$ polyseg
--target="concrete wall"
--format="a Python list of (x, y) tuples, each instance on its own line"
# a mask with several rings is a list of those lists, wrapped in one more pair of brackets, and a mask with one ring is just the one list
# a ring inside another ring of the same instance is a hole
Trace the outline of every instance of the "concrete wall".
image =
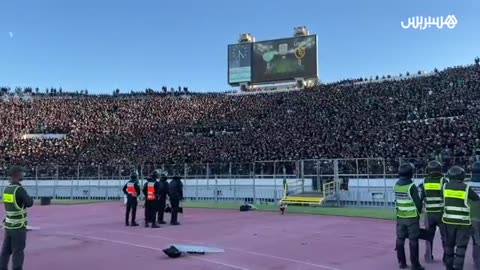
[[(272, 202), (282, 199), (284, 192), (282, 178), (270, 179), (250, 179), (246, 178), (236, 179), (191, 179), (184, 181), (184, 196), (190, 199), (207, 200), (232, 200), (241, 201), (254, 199)], [(107, 180), (93, 180), (43, 180), (39, 181), (25, 180), (23, 184), (29, 193), (35, 197), (55, 197), (67, 199), (109, 199), (123, 198), (122, 188), (126, 180), (115, 179)], [(343, 205), (393, 207), (395, 199), (393, 189), (396, 179), (349, 179), (348, 190), (339, 191), (337, 198), (333, 202)], [(298, 179), (288, 179), (290, 191), (312, 191), (312, 178), (306, 178), (303, 187)], [(414, 179), (415, 184), (419, 185), (424, 179)], [(8, 185), (7, 181), (0, 181), (1, 186)], [(480, 183), (471, 183), (471, 186), (480, 187)]]
[[(348, 191), (341, 191), (339, 195), (341, 201), (352, 203), (367, 202), (367, 201), (375, 203), (383, 202), (387, 204), (393, 204), (395, 200), (395, 196), (393, 191), (393, 187), (398, 179), (349, 179)], [(469, 182), (469, 185), (480, 192), (480, 182)], [(423, 182), (423, 178), (421, 179), (414, 179), (414, 183), (418, 186)]]
[[(283, 178), (271, 179), (222, 179), (193, 179), (183, 180), (184, 186), (184, 196), (191, 199), (216, 200), (252, 200), (253, 198), (261, 200), (274, 201), (282, 198), (284, 194), (283, 182)], [(92, 179), (90, 180), (26, 180), (21, 182), (31, 196), (36, 197), (54, 197), (64, 199), (108, 199), (123, 198), (123, 193), (121, 190), (126, 181), (117, 179), (103, 180)], [(297, 179), (288, 179), (289, 187), (290, 191), (312, 191), (312, 179), (304, 179), (304, 185)], [(2, 187), (9, 184), (7, 181), (0, 181)]]

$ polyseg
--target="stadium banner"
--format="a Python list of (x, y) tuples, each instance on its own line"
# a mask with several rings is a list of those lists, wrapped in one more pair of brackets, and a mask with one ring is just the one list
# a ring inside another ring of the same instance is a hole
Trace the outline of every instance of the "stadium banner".
[(64, 139), (66, 136), (66, 134), (25, 134), (20, 137), (23, 139), (39, 139), (43, 140), (56, 139)]
[[(278, 189), (283, 189), (283, 184), (284, 178), (266, 179), (238, 178), (234, 179), (228, 178), (220, 178), (216, 179), (181, 179), (185, 187), (194, 186), (201, 186), (218, 187), (222, 186), (227, 187), (241, 187), (241, 186), (250, 188), (257, 187), (278, 187)], [(125, 179), (73, 179), (65, 180), (47, 179), (43, 178), (39, 181), (31, 179), (23, 180), (22, 184), (25, 186), (46, 186), (50, 187), (57, 186), (82, 186), (105, 187), (111, 187), (116, 188), (121, 187), (129, 180)], [(291, 186), (297, 188), (302, 186), (307, 187), (312, 187), (313, 183), (311, 178), (304, 178), (302, 182), (297, 178), (289, 178), (287, 180)], [(0, 180), (0, 185), (8, 185), (8, 180)], [(168, 180), (169, 183), (172, 180)]]

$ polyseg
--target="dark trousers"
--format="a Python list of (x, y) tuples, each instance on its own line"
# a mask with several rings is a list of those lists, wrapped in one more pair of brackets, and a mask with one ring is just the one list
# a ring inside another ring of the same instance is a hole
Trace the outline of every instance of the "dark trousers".
[(410, 260), (412, 265), (412, 269), (416, 269), (420, 267), (419, 258), (419, 245), (418, 240), (420, 233), (420, 229), (419, 218), (397, 218), (396, 231), (397, 236), (396, 243), (397, 259), (400, 264), (406, 264), (406, 257), (404, 245), (407, 238), (409, 239), (410, 256)]
[(453, 225), (445, 224), (446, 232), (445, 255), (446, 257), (445, 262), (448, 270), (454, 269), (459, 270), (463, 269), (465, 256), (469, 240), (471, 236), (471, 226), (467, 226)]
[(134, 223), (135, 223), (136, 219), (136, 211), (138, 203), (138, 202), (137, 198), (127, 198), (126, 211), (126, 215), (125, 220), (126, 224), (129, 224), (130, 216), (130, 212), (131, 214), (131, 222)]
[(164, 214), (166, 206), (166, 198), (159, 198), (157, 202), (157, 213), (158, 217), (157, 219), (159, 223), (162, 222), (164, 222)]
[(145, 201), (145, 220), (146, 224), (150, 223), (155, 224), (156, 206), (156, 201), (152, 200), (153, 201), (147, 201), (149, 200)]
[(176, 199), (172, 199), (170, 200), (171, 208), (171, 223), (177, 223), (178, 221), (178, 216), (180, 200)]
[(8, 265), (11, 255), (12, 257), (12, 270), (23, 270), (24, 254), (24, 250), (26, 245), (27, 231), (25, 227), (24, 229), (12, 230), (6, 229), (4, 239), (0, 256), (0, 270), (8, 270)]
[(426, 215), (425, 221), (425, 225), (429, 239), (431, 240), (426, 243), (429, 244), (429, 248), (426, 249), (425, 257), (432, 257), (433, 243), (437, 227), (439, 228), (441, 236), (442, 246), (443, 247), (445, 247), (445, 229), (444, 225), (442, 221), (442, 212), (427, 212)]
[(480, 221), (472, 221), (473, 235), (472, 240), (473, 238), (473, 246), (472, 255), (474, 263), (474, 269), (476, 270), (480, 270)]

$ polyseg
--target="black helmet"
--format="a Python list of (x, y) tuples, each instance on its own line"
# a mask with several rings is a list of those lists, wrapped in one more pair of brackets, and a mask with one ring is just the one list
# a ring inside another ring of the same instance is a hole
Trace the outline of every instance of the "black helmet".
[(465, 172), (461, 167), (457, 166), (452, 166), (448, 171), (448, 178), (453, 181), (459, 182), (463, 182), (465, 178)]
[(474, 182), (480, 182), (480, 162), (477, 161), (472, 164), (472, 176), (471, 181)]
[(23, 179), (24, 173), (24, 171), (22, 167), (16, 166), (12, 166), (14, 167), (11, 167), (8, 171), (9, 176), (12, 177), (20, 175)]
[(159, 178), (160, 177), (160, 173), (159, 170), (154, 170), (152, 173), (152, 177), (155, 178)]
[(480, 174), (480, 163), (478, 160), (476, 163), (475, 161), (472, 165), (472, 174)]
[(130, 178), (133, 180), (137, 180), (139, 175), (138, 176), (138, 172), (136, 171), (132, 171), (130, 175)]
[(405, 164), (400, 165), (399, 170), (399, 177), (408, 178), (410, 178), (410, 180), (413, 176), (413, 170), (414, 168), (412, 164), (408, 163), (403, 163)]
[(441, 173), (442, 171), (442, 165), (439, 161), (435, 160), (431, 161), (430, 161), (427, 166), (427, 171), (429, 174), (434, 173)]

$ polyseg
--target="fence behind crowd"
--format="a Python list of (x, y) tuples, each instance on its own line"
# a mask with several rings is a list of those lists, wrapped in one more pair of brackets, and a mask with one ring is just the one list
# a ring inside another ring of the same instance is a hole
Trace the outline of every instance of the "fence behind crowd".
[[(121, 188), (128, 179), (132, 170), (137, 170), (140, 174), (140, 182), (143, 183), (153, 170), (160, 169), (169, 176), (177, 175), (182, 177), (184, 185), (184, 195), (187, 200), (225, 202), (277, 203), (286, 195), (309, 193), (329, 197), (322, 203), (329, 205), (348, 207), (394, 207), (393, 186), (397, 178), (396, 170), (401, 163), (408, 162), (414, 164), (416, 169), (414, 179), (418, 185), (426, 175), (426, 167), (431, 158), (404, 158), (394, 159), (372, 158), (352, 158), (350, 159), (324, 159), (289, 161), (268, 161), (240, 163), (177, 164), (173, 165), (148, 163), (140, 165), (122, 165), (118, 166), (98, 165), (42, 165), (25, 167), (25, 179), (23, 183), (29, 193), (35, 198), (48, 197), (59, 200), (119, 200), (124, 198)], [(444, 170), (454, 165), (460, 165), (469, 171), (472, 158), (465, 157), (443, 158)], [(8, 183), (6, 173), (9, 166), (5, 165), (0, 168), (0, 183), (4, 188)], [(322, 190), (327, 186), (329, 190)]]

